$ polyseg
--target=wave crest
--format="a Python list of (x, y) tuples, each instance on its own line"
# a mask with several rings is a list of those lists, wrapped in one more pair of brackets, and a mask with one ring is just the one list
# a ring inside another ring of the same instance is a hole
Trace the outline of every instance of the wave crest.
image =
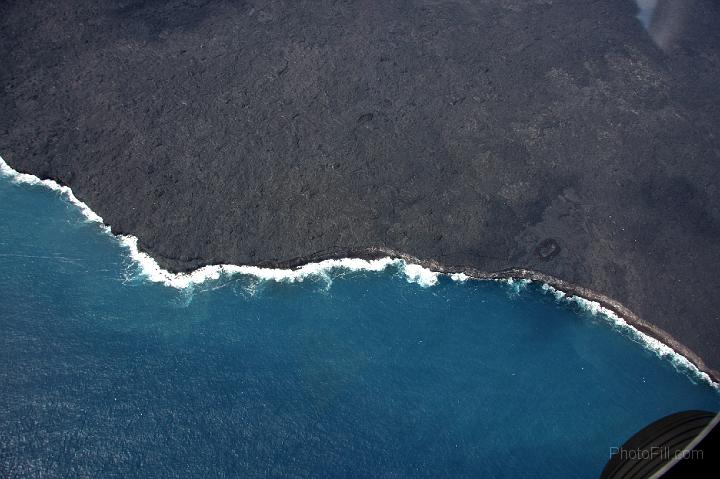
[[(118, 239), (127, 250), (132, 261), (137, 264), (142, 275), (147, 280), (182, 290), (205, 282), (219, 279), (223, 275), (231, 276), (236, 274), (253, 276), (261, 280), (283, 282), (296, 282), (312, 276), (322, 276), (329, 278), (328, 273), (334, 269), (379, 272), (392, 265), (405, 275), (406, 279), (423, 287), (430, 287), (437, 284), (440, 273), (402, 259), (387, 257), (371, 260), (355, 258), (330, 259), (314, 263), (309, 263), (294, 269), (268, 268), (246, 265), (235, 265), (229, 264), (205, 266), (187, 273), (173, 273), (163, 268), (148, 254), (139, 250), (137, 237), (129, 235), (112, 235), (110, 227), (104, 224), (104, 220), (87, 205), (76, 197), (70, 188), (48, 179), (43, 180), (33, 175), (17, 172), (0, 157), (0, 175), (5, 176), (18, 183), (40, 185), (58, 192), (79, 208), (86, 220), (99, 224), (104, 232)], [(640, 331), (612, 311), (604, 307), (600, 303), (577, 296), (571, 296), (543, 281), (540, 288), (553, 294), (558, 301), (573, 301), (592, 314), (606, 318), (614, 327), (663, 359), (668, 359), (678, 371), (707, 383), (720, 392), (720, 384), (713, 382), (709, 375), (699, 369), (688, 359), (664, 343)], [(517, 294), (526, 287), (532, 280), (506, 278), (501, 280), (507, 283)], [(456, 282), (464, 282), (474, 278), (464, 273), (453, 273), (448, 276)]]

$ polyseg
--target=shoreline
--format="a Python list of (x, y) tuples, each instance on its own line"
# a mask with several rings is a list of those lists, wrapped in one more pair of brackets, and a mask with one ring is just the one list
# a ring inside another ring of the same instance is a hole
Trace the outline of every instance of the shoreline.
[(70, 187), (50, 178), (42, 179), (32, 174), (19, 172), (6, 163), (0, 155), (0, 175), (9, 177), (14, 182), (41, 185), (65, 195), (71, 203), (79, 208), (88, 221), (99, 223), (108, 234), (119, 240), (150, 281), (162, 282), (168, 286), (180, 289), (208, 280), (217, 279), (223, 274), (248, 274), (267, 280), (295, 280), (320, 271), (336, 267), (380, 271), (393, 262), (403, 261), (407, 279), (427, 287), (436, 283), (438, 274), (443, 274), (457, 281), (472, 280), (527, 280), (537, 282), (562, 294), (555, 297), (576, 300), (593, 314), (601, 313), (609, 317), (616, 325), (628, 327), (637, 335), (643, 346), (655, 352), (658, 356), (675, 355), (683, 365), (717, 390), (720, 390), (720, 372), (710, 368), (700, 356), (684, 345), (663, 329), (642, 319), (621, 303), (605, 295), (541, 272), (522, 268), (510, 268), (498, 271), (488, 272), (471, 267), (447, 267), (434, 260), (423, 260), (403, 252), (380, 246), (319, 253), (278, 262), (266, 261), (255, 264), (207, 264), (183, 271), (161, 267), (155, 258), (142, 251), (136, 236), (114, 233), (111, 227), (85, 203), (77, 198)]

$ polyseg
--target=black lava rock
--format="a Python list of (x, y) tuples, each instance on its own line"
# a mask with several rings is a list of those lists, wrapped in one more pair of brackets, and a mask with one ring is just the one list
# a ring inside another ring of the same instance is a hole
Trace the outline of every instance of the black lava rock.
[[(165, 268), (184, 270), (211, 263), (289, 265), (335, 255), (367, 253), (367, 247), (387, 247), (447, 266), (491, 271), (514, 267), (539, 270), (617, 299), (641, 317), (665, 329), (716, 368), (720, 367), (720, 281), (717, 274), (720, 263), (720, 60), (720, 5), (708, 0), (682, 2), (683, 14), (669, 19), (661, 7), (646, 29), (636, 17), (636, 4), (629, 0), (554, 2), (536, 0), (354, 1), (25, 0), (0, 3), (0, 154), (12, 167), (66, 183), (119, 233), (131, 233)], [(556, 238), (556, 242), (535, 248), (545, 238)]]

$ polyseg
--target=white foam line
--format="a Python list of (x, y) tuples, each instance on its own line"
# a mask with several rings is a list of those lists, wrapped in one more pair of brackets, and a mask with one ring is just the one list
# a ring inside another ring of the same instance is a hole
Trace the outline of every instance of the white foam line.
[(471, 277), (462, 272), (460, 273), (454, 273), (450, 274), (450, 278), (454, 281), (459, 282), (466, 282)]
[(52, 190), (57, 191), (66, 196), (71, 203), (79, 208), (84, 216), (90, 221), (99, 223), (104, 226), (103, 219), (89, 208), (86, 204), (76, 198), (72, 191), (69, 187), (60, 185), (52, 180), (43, 180), (33, 175), (18, 172), (11, 167), (0, 157), (0, 174), (9, 177), (14, 181), (18, 183), (37, 185), (41, 185)]
[(546, 283), (542, 283), (542, 289), (553, 294), (558, 301), (565, 301), (574, 302), (594, 316), (601, 316), (605, 318), (616, 328), (655, 354), (660, 358), (669, 360), (678, 372), (684, 373), (691, 377), (698, 378), (720, 392), (720, 384), (713, 381), (708, 374), (700, 370), (687, 358), (659, 340), (642, 332), (611, 310), (594, 301), (574, 295), (570, 296)]
[[(185, 273), (173, 273), (163, 268), (149, 255), (139, 250), (136, 236), (120, 235), (116, 238), (127, 249), (132, 260), (138, 265), (142, 275), (150, 281), (161, 283), (169, 287), (183, 289), (211, 280), (215, 280), (224, 275), (240, 274), (253, 276), (263, 280), (284, 281), (289, 282), (300, 281), (311, 276), (326, 275), (330, 270), (338, 268), (354, 271), (382, 271), (391, 265), (396, 265), (409, 281), (424, 287), (436, 285), (440, 274), (420, 265), (408, 263), (404, 260), (385, 257), (373, 260), (354, 258), (331, 259), (307, 264), (295, 269), (266, 268), (254, 266), (228, 264), (207, 266)], [(574, 301), (594, 315), (601, 314), (609, 319), (616, 327), (629, 333), (632, 338), (662, 358), (667, 358), (680, 371), (687, 371), (706, 382), (720, 392), (720, 386), (685, 357), (660, 341), (643, 333), (610, 310), (593, 301), (575, 296), (569, 297), (563, 292), (543, 282), (542, 288), (553, 293), (557, 299)], [(105, 232), (112, 235), (111, 230), (97, 214), (86, 204), (78, 199), (69, 187), (63, 186), (52, 180), (42, 180), (34, 175), (17, 172), (0, 157), (0, 175), (6, 176), (15, 182), (43, 186), (64, 195), (73, 205), (77, 206), (88, 221), (98, 223)], [(472, 278), (464, 273), (454, 273), (449, 275), (453, 281), (464, 282)], [(504, 281), (519, 288), (526, 286), (530, 281), (525, 279), (516, 280), (509, 278)]]
[[(419, 265), (410, 264), (401, 259), (387, 257), (371, 260), (355, 258), (330, 259), (314, 263), (309, 263), (295, 269), (267, 268), (254, 266), (229, 264), (205, 266), (187, 273), (173, 273), (163, 268), (149, 255), (139, 250), (137, 237), (130, 235), (115, 236), (127, 250), (131, 259), (137, 264), (142, 275), (150, 281), (161, 283), (172, 288), (183, 289), (211, 280), (215, 280), (224, 275), (240, 274), (253, 276), (259, 279), (290, 282), (299, 281), (311, 276), (326, 276), (328, 272), (334, 269), (342, 269), (354, 271), (381, 271), (391, 265), (396, 265), (405, 275), (407, 280), (427, 288), (437, 283), (438, 273), (432, 271)], [(105, 224), (103, 219), (86, 204), (78, 199), (69, 187), (63, 186), (52, 180), (42, 180), (34, 175), (17, 172), (0, 157), (0, 173), (18, 183), (44, 186), (63, 195), (74, 205), (79, 208), (85, 218), (89, 221), (98, 223), (106, 233), (111, 234), (110, 228)]]
[(509, 285), (513, 294), (517, 295), (528, 286), (531, 282), (531, 280), (522, 278), (521, 279), (513, 278), (505, 278), (498, 281), (503, 282)]
[(296, 269), (266, 268), (254, 266), (229, 264), (205, 266), (187, 273), (173, 273), (160, 267), (156, 261), (146, 253), (140, 251), (137, 246), (137, 238), (133, 236), (119, 236), (121, 243), (128, 249), (130, 256), (139, 266), (142, 273), (148, 280), (161, 283), (173, 288), (182, 289), (197, 285), (209, 280), (216, 280), (223, 276), (242, 275), (250, 275), (262, 280), (270, 280), (280, 282), (296, 282), (312, 276), (323, 276), (333, 269), (344, 269), (354, 271), (382, 271), (393, 263), (402, 268), (404, 262), (387, 257), (373, 260), (366, 260), (355, 258), (332, 259), (306, 264)]
[(408, 281), (416, 283), (424, 287), (428, 287), (437, 284), (439, 273), (435, 272), (416, 264), (412, 264), (404, 263), (404, 272)]

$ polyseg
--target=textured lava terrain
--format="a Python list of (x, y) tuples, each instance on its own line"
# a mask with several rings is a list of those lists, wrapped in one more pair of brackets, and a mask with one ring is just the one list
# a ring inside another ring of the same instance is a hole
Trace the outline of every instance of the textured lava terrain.
[(0, 154), (14, 168), (66, 183), (119, 233), (138, 235), (141, 247), (169, 269), (183, 270), (211, 263), (282, 265), (384, 246), (450, 267), (473, 267), (487, 272), (518, 266), (546, 273), (612, 297), (700, 354), (711, 368), (720, 369), (720, 189), (720, 7), (713, 1), (660, 2), (647, 29), (636, 17), (636, 2), (625, 0), (563, 2), (548, 0), (203, 1), (11, 0), (0, 4)]

